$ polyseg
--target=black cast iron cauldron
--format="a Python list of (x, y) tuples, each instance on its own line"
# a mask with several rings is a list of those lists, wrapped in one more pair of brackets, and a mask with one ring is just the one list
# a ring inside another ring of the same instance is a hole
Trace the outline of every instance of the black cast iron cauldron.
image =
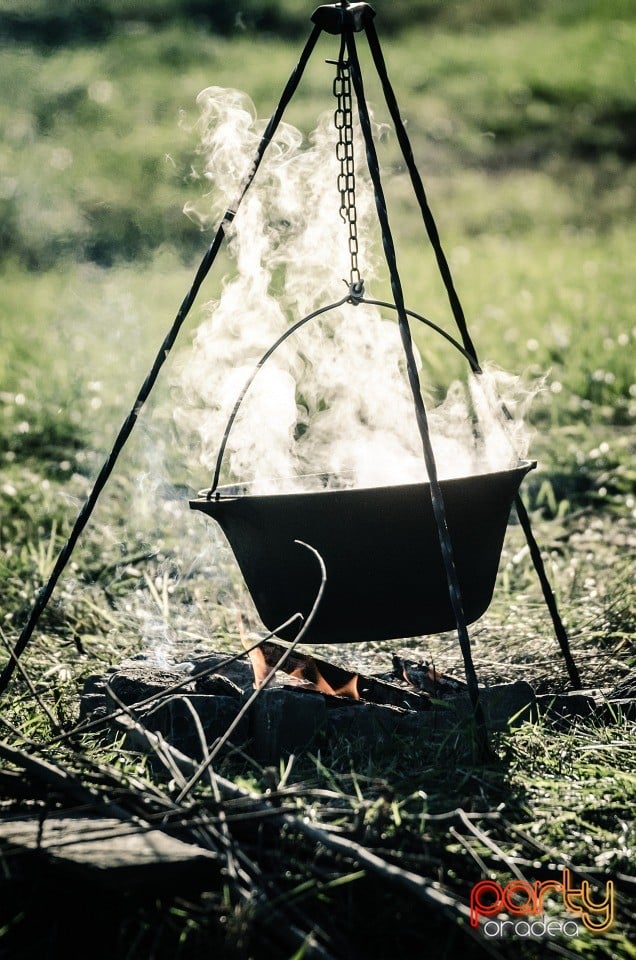
[[(225, 533), (263, 623), (272, 632), (295, 613), (309, 614), (320, 584), (320, 572), (314, 556), (295, 541), (301, 540), (317, 549), (326, 565), (327, 581), (321, 604), (304, 640), (319, 643), (384, 640), (438, 633), (455, 628), (428, 482), (391, 486), (270, 495), (249, 495), (240, 487), (219, 487), (213, 494), (190, 501), (190, 506), (215, 519)], [(440, 481), (467, 623), (473, 622), (483, 614), (491, 601), (509, 514), (522, 479), (537, 464), (525, 460), (513, 469)], [(293, 639), (297, 626), (278, 632), (283, 639)]]

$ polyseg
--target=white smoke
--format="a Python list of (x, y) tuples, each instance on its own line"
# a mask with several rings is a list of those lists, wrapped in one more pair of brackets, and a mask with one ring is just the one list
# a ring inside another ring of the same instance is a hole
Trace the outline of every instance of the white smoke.
[[(346, 296), (350, 268), (348, 229), (339, 216), (340, 200), (332, 114), (322, 117), (308, 144), (293, 126), (281, 124), (227, 234), (235, 269), (195, 335), (191, 348), (180, 356), (175, 420), (201, 466), (212, 473), (227, 420), (241, 389), (262, 355), (293, 322)], [(273, 492), (311, 486), (310, 476), (329, 475), (331, 484), (368, 486), (426, 480), (426, 472), (395, 314), (367, 304), (345, 304), (308, 322), (272, 355), (250, 387), (229, 439), (221, 481), (253, 482), (255, 492)], [(527, 440), (516, 380), (489, 370), (478, 376), (468, 375), (466, 384), (452, 383), (443, 404), (429, 410), (432, 441), (441, 478), (506, 469), (527, 453)], [(218, 221), (240, 191), (266, 124), (257, 120), (251, 100), (239, 91), (210, 87), (199, 95), (202, 146), (211, 187), (208, 211), (189, 209), (190, 215)], [(356, 131), (358, 260), (368, 290), (377, 263), (378, 231), (373, 194), (363, 159), (364, 151)], [(507, 420), (501, 414), (501, 385), (514, 418)]]

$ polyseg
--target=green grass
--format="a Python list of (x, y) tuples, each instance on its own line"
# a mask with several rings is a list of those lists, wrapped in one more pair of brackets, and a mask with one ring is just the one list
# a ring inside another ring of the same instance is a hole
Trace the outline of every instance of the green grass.
[[(376, 5), (388, 67), (480, 358), (547, 384), (531, 410), (539, 468), (523, 489), (586, 685), (610, 689), (633, 666), (634, 418), (636, 412), (634, 280), (636, 181), (634, 162), (636, 24), (630, 3), (521, 5), (514, 0)], [(102, 0), (100, 25), (85, 4), (21, 3), (0, 3), (0, 172), (0, 578), (0, 627), (12, 644), (167, 330), (212, 234), (182, 214), (185, 203), (205, 206), (204, 158), (198, 151), (196, 94), (210, 84), (245, 89), (264, 118), (273, 110), (308, 28), (305, 4), (245, 5), (247, 30), (190, 19), (197, 3), (163, 3), (130, 6), (122, 0)], [(497, 762), (483, 768), (400, 742), (390, 754), (369, 758), (347, 743), (324, 745), (320, 760), (297, 759), (290, 783), (339, 789), (344, 823), (415, 871), (438, 857), (444, 881), (465, 898), (487, 852), (482, 838), (467, 845), (427, 815), (456, 809), (504, 812), (489, 837), (503, 850), (540, 864), (570, 862), (628, 890), (635, 863), (629, 827), (634, 765), (633, 725), (619, 716), (614, 724), (579, 724), (566, 731), (529, 723), (497, 741)], [(249, 630), (260, 628), (232, 561), (184, 506), (187, 495), (210, 479), (187, 461), (171, 421), (175, 364), (202, 316), (197, 306), (23, 661), (54, 718), (73, 719), (83, 677), (127, 655), (153, 648), (163, 654), (192, 645), (238, 650), (238, 608)], [(479, 677), (490, 682), (526, 677), (541, 691), (559, 691), (568, 684), (520, 530), (510, 527), (492, 606), (471, 632)], [(408, 305), (452, 331), (450, 310), (392, 136), (379, 148)], [(320, 917), (327, 901), (339, 930), (371, 903), (377, 920), (360, 935), (362, 944), (414, 956), (426, 939), (402, 902), (370, 879), (337, 887), (309, 886), (303, 895)], [(251, 918), (216, 900), (213, 907), (177, 904), (138, 923), (161, 924), (169, 946), (214, 943), (222, 927), (230, 931), (225, 947), (249, 936)], [(287, 118), (307, 133), (330, 102), (331, 69), (323, 61), (338, 52), (332, 39), (321, 44)], [(436, 336), (417, 330), (426, 391), (438, 398), (464, 365)], [(44, 743), (51, 722), (18, 676), (1, 713), (25, 735)], [(629, 922), (623, 914), (614, 932), (567, 945), (570, 957), (630, 957)], [(406, 641), (402, 651), (461, 674), (462, 665), (454, 634)], [(290, 862), (289, 888), (300, 898), (314, 852), (283, 837), (276, 841)], [(234, 757), (221, 762), (225, 774), (265, 792), (272, 774)], [(396, 644), (368, 644), (336, 653), (370, 669), (385, 664)], [(139, 760), (93, 739), (82, 747), (89, 757), (132, 771)], [(202, 291), (201, 303), (216, 296), (231, 262), (223, 256)], [(363, 50), (369, 96), (380, 122), (386, 113)], [(292, 43), (274, 33), (287, 14)], [(388, 296), (388, 283), (381, 276), (370, 293)], [(279, 871), (274, 843), (267, 867)], [(312, 817), (328, 815), (308, 799)], [(493, 862), (492, 870), (506, 882), (506, 870)]]

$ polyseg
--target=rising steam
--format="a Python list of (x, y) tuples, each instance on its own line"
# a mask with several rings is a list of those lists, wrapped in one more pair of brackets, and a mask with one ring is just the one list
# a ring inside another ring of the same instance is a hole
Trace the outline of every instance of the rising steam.
[[(242, 387), (261, 356), (294, 321), (346, 295), (349, 272), (348, 231), (339, 216), (338, 171), (332, 115), (324, 115), (306, 146), (298, 129), (282, 123), (227, 234), (236, 272), (225, 280), (219, 301), (208, 304), (208, 315), (197, 331), (191, 348), (180, 357), (175, 421), (201, 465), (211, 474), (228, 417)], [(395, 316), (366, 304), (344, 305), (309, 322), (275, 352), (252, 384), (229, 439), (222, 481), (252, 481), (256, 492), (269, 492), (312, 487), (312, 476), (329, 474), (331, 484), (369, 486), (427, 479)], [(489, 370), (477, 377), (468, 374), (468, 385), (453, 382), (443, 403), (428, 412), (440, 478), (506, 469), (527, 453), (528, 436), (522, 420), (529, 397), (520, 392), (516, 379)], [(211, 87), (200, 94), (202, 144), (211, 188), (208, 211), (189, 209), (190, 215), (218, 221), (240, 190), (264, 128), (247, 96), (237, 91)], [(377, 224), (372, 190), (362, 161), (364, 151), (356, 141), (359, 261), (367, 289), (377, 262)], [(501, 416), (501, 390), (514, 417), (507, 421)]]

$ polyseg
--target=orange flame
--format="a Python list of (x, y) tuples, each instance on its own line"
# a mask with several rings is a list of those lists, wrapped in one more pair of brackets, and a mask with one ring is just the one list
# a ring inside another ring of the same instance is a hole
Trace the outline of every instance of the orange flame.
[(357, 687), (358, 674), (352, 674), (341, 686), (334, 688), (323, 675), (314, 659), (308, 656), (304, 661), (288, 674), (288, 679), (295, 681), (306, 690), (322, 693), (329, 696), (341, 696), (356, 700), (361, 700)]
[[(284, 665), (280, 668), (284, 674), (284, 681), (301, 689), (324, 694), (330, 696), (341, 696), (356, 700), (361, 699), (357, 687), (358, 673), (347, 676), (345, 671), (338, 670), (339, 675), (345, 673), (346, 679), (340, 686), (335, 687), (327, 681), (314, 658), (309, 655), (294, 653), (290, 666)], [(238, 614), (238, 630), (242, 645), (249, 650), (248, 655), (254, 672), (254, 686), (258, 689), (270, 675), (276, 661), (284, 649), (278, 645), (269, 642), (265, 647), (256, 647), (250, 650), (251, 643), (245, 633), (242, 617)]]
[(239, 637), (244, 648), (248, 650), (248, 654), (254, 673), (254, 687), (257, 689), (261, 687), (271, 672), (271, 667), (268, 663), (264, 653), (260, 646), (253, 649), (249, 649), (252, 645), (245, 632), (242, 618), (239, 612), (237, 616)]
[(357, 688), (358, 674), (354, 674), (343, 686), (334, 691), (335, 695), (343, 696), (351, 698), (355, 700), (360, 700), (360, 695)]

